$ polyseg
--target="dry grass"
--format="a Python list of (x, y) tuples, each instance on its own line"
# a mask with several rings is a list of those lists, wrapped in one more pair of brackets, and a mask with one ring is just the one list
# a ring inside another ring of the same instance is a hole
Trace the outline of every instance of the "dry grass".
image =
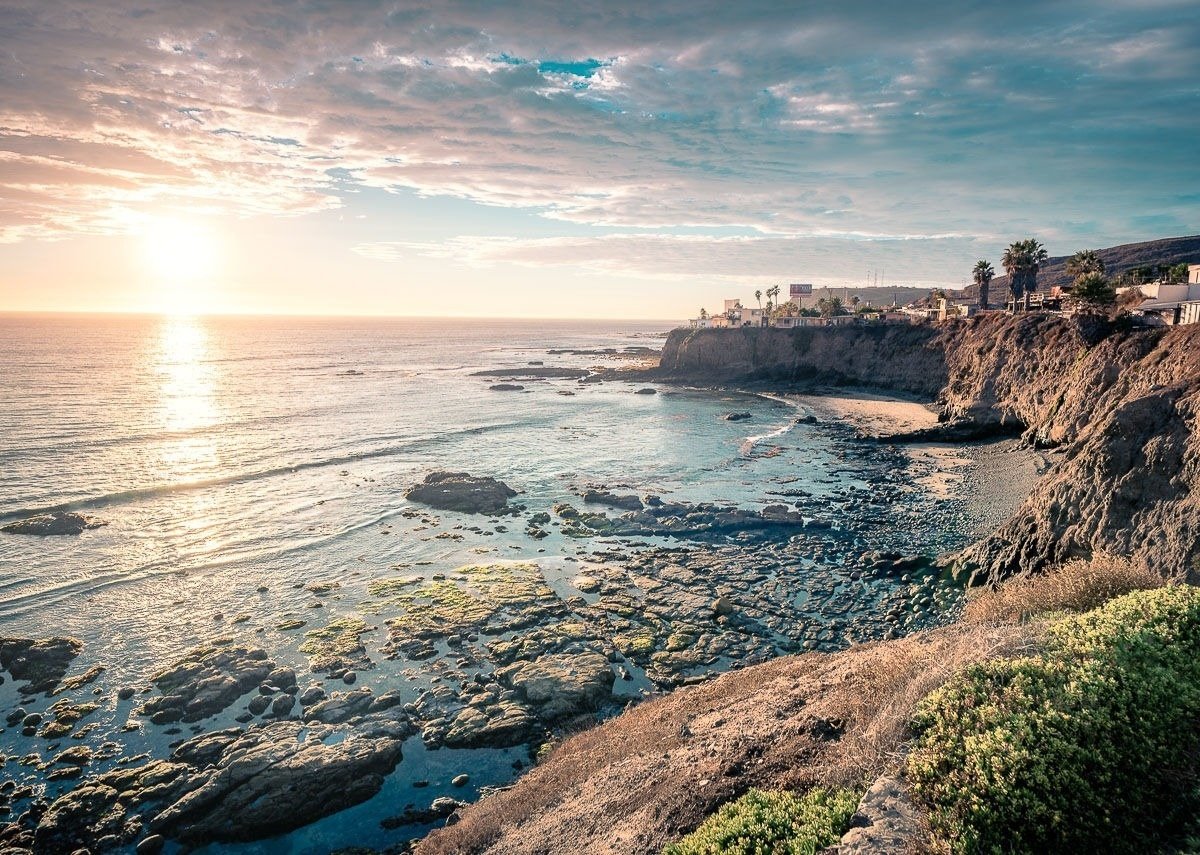
[[(785, 657), (635, 706), (623, 715), (568, 739), (512, 788), (489, 796), (464, 811), (460, 823), (433, 832), (416, 847), (418, 855), (563, 855), (578, 852), (600, 855), (649, 855), (695, 827), (715, 809), (751, 788), (803, 790), (818, 785), (862, 788), (901, 767), (913, 711), (921, 699), (970, 665), (994, 658), (1027, 655), (1037, 650), (1046, 612), (1088, 610), (1129, 591), (1162, 586), (1164, 580), (1125, 561), (1104, 557), (1069, 564), (1044, 576), (1014, 581), (972, 599), (963, 622), (889, 642), (862, 645), (841, 653)], [(929, 839), (913, 843), (929, 852)]]
[(461, 855), (465, 853), (658, 853), (666, 843), (693, 828), (717, 807), (753, 787), (803, 790), (816, 785), (865, 787), (881, 774), (898, 769), (912, 711), (920, 698), (970, 664), (991, 657), (1017, 655), (1032, 648), (1033, 625), (957, 625), (897, 641), (864, 645), (839, 654), (788, 657), (725, 675), (711, 683), (639, 705), (618, 718), (569, 739), (511, 789), (492, 795), (466, 810), (458, 824), (436, 831), (418, 845), (420, 855)]
[(997, 588), (982, 590), (967, 603), (963, 621), (970, 623), (1005, 623), (1026, 620), (1039, 614), (1063, 611), (1083, 612), (1093, 609), (1118, 596), (1137, 590), (1146, 590), (1163, 586), (1166, 580), (1147, 568), (1113, 556), (1097, 556), (1090, 559), (1073, 561), (1042, 575), (1024, 577), (1006, 582)]

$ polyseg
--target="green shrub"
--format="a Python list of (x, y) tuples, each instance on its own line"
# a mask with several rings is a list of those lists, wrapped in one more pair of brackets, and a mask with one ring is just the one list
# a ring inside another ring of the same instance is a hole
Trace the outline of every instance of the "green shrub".
[(987, 662), (969, 669), (921, 702), (914, 720), (917, 742), (906, 766), (915, 793), (929, 808), (932, 827), (958, 853), (1088, 852), (1152, 852), (1182, 832), (1196, 808), (1196, 765), (1200, 742), (1200, 589), (1178, 586), (1127, 594), (1091, 612), (1063, 619), (1050, 627), (1041, 656)]
[(810, 855), (827, 846), (837, 843), (848, 828), (850, 819), (857, 807), (858, 796), (846, 790), (828, 790), (816, 788), (803, 795), (787, 792), (775, 792), (752, 789), (740, 798), (723, 806), (686, 837), (666, 848), (662, 855)]

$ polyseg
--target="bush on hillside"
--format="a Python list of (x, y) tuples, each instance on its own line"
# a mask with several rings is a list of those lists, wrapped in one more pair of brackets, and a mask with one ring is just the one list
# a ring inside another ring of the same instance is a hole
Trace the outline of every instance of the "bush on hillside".
[(1163, 587), (1165, 581), (1147, 568), (1137, 566), (1125, 559), (1106, 555), (1098, 555), (1090, 559), (1071, 561), (1047, 573), (1010, 580), (997, 588), (981, 590), (968, 601), (964, 613), (966, 622), (976, 623), (1021, 621), (1045, 612), (1067, 611), (1084, 612), (1098, 607), (1112, 599), (1133, 591)]
[(956, 853), (1154, 852), (1182, 832), (1196, 809), (1196, 767), (1200, 744), (1200, 589), (1176, 586), (1127, 594), (1092, 612), (1063, 619), (1048, 628), (1045, 653), (1037, 656), (993, 661), (972, 667), (922, 702), (913, 723), (918, 738), (906, 766), (915, 794), (928, 805), (932, 827)]
[(740, 798), (723, 806), (689, 835), (664, 849), (663, 855), (811, 855), (823, 848), (837, 843), (848, 828), (850, 819), (857, 807), (858, 796), (847, 790), (828, 790), (819, 787), (803, 795), (752, 789)]

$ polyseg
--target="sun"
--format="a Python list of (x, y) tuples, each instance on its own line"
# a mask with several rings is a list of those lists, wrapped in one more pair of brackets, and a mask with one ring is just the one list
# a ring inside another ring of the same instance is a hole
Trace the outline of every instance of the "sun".
[(218, 267), (220, 246), (216, 234), (204, 224), (184, 219), (157, 217), (144, 222), (139, 231), (144, 267), (155, 296), (153, 300), (157, 311), (175, 314), (192, 314), (205, 305), (206, 287), (211, 284)]

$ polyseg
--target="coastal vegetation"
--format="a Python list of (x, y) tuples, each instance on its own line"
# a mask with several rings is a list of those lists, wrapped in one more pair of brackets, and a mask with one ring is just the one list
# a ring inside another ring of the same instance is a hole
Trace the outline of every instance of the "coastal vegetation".
[(1124, 851), (1155, 852), (1185, 831), (1197, 808), (1196, 757), (1200, 750), (1200, 727), (1194, 714), (1200, 703), (1200, 590), (1182, 585), (1127, 594), (1093, 611), (1051, 622), (1042, 635), (1044, 649), (1036, 655), (981, 663), (970, 668), (923, 701), (914, 717), (915, 747), (905, 765), (916, 796), (927, 805), (933, 830), (957, 853), (1059, 852), (1110, 851), (1117, 840)]
[(979, 302), (981, 309), (989, 309), (989, 295), (990, 284), (994, 276), (994, 268), (987, 260), (981, 259), (976, 262), (972, 272), (973, 281), (978, 290)]
[(1028, 310), (1029, 295), (1037, 289), (1037, 276), (1041, 267), (1048, 259), (1047, 251), (1037, 239), (1030, 238), (1013, 242), (1006, 250), (1002, 258), (1002, 264), (1009, 275), (1009, 285), (1015, 310), (1018, 303), (1023, 299)]
[(813, 855), (823, 848), (837, 843), (847, 829), (858, 802), (858, 795), (850, 790), (815, 788), (801, 795), (784, 791), (765, 791), (753, 789), (740, 798), (725, 805), (691, 834), (664, 849), (663, 855), (756, 855), (767, 852), (777, 855)]

